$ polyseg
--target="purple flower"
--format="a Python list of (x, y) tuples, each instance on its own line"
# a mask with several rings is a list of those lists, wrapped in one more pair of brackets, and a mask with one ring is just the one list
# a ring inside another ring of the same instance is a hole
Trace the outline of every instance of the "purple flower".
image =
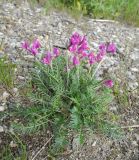
[(73, 61), (73, 65), (76, 66), (80, 64), (80, 61), (79, 60), (75, 55), (72, 60)]
[(104, 57), (102, 53), (101, 52), (97, 54), (96, 57), (96, 61), (99, 62), (104, 58), (102, 57)]
[(109, 43), (107, 47), (107, 52), (109, 52), (115, 54), (116, 50), (116, 45), (113, 43)]
[(80, 40), (80, 45), (84, 43), (88, 43), (87, 42), (86, 36), (83, 36), (81, 42)]
[(60, 54), (60, 50), (59, 49), (55, 47), (54, 49), (53, 47), (53, 54), (56, 56), (54, 57), (58, 57)]
[(32, 46), (31, 48), (27, 48), (29, 49), (27, 50), (35, 56), (38, 54), (38, 50)]
[(85, 51), (84, 50), (81, 54), (80, 59), (87, 57), (88, 57), (88, 53)]
[(103, 43), (99, 45), (99, 49), (102, 50), (106, 50), (106, 45)]
[(103, 58), (106, 54), (106, 51), (102, 50), (100, 50), (99, 53)]
[(46, 64), (50, 65), (52, 61), (52, 56), (50, 52), (47, 52), (45, 56), (42, 60), (43, 63)]
[(103, 42), (99, 47), (99, 52), (103, 57), (106, 53), (106, 46)]
[(89, 54), (88, 57), (90, 65), (94, 64), (96, 62), (96, 58), (93, 52)]
[(37, 39), (33, 41), (32, 46), (33, 48), (37, 49), (41, 47), (41, 44), (40, 43)]
[(41, 46), (39, 41), (38, 40), (34, 40), (31, 46), (31, 48), (28, 42), (26, 41), (25, 41), (21, 44), (23, 49), (25, 49), (29, 52), (35, 56), (36, 56), (37, 53), (38, 55), (38, 50)]
[(87, 43), (85, 42), (83, 42), (78, 49), (78, 53), (81, 53), (87, 50), (89, 49), (87, 48), (89, 48)]
[(21, 47), (24, 49), (28, 50), (29, 46), (29, 43), (27, 41), (23, 41), (25, 42), (21, 43)]
[(75, 33), (71, 36), (70, 40), (70, 44), (68, 48), (68, 50), (72, 53), (76, 53), (80, 54), (85, 51), (88, 50), (89, 46), (88, 48), (88, 44), (85, 36), (82, 36), (77, 33)]
[(112, 88), (114, 84), (112, 80), (110, 79), (111, 80), (106, 80), (104, 81), (104, 85), (109, 88)]
[(81, 42), (82, 38), (76, 31), (71, 37), (70, 40), (70, 45), (77, 45)]
[(73, 53), (77, 51), (77, 45), (73, 45), (69, 46), (68, 50)]

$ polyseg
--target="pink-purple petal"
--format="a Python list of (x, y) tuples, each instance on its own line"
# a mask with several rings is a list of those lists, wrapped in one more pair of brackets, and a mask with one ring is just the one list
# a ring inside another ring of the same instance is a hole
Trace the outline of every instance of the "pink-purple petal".
[(96, 61), (99, 62), (103, 59), (104, 56), (100, 53), (99, 52), (96, 56)]
[(105, 86), (109, 88), (112, 88), (114, 84), (114, 83), (110, 78), (109, 80), (105, 80), (104, 83)]
[(60, 54), (60, 50), (59, 49), (55, 47), (54, 49), (53, 47), (53, 53), (55, 57), (58, 57)]
[(32, 46), (33, 48), (37, 49), (41, 47), (41, 44), (40, 43), (37, 39), (33, 41)]
[(107, 47), (107, 52), (109, 52), (115, 54), (116, 52), (116, 45), (113, 43), (109, 43)]
[(46, 64), (50, 65), (52, 61), (52, 56), (50, 52), (47, 52), (45, 56), (42, 60), (43, 63)]
[(35, 56), (38, 54), (38, 50), (36, 48), (32, 47), (27, 49), (29, 50), (28, 51)]
[(22, 48), (27, 50), (29, 47), (29, 43), (27, 41), (23, 41), (25, 42), (21, 43), (21, 46)]
[(90, 65), (94, 64), (96, 62), (96, 58), (94, 54), (95, 53), (91, 53), (88, 55), (89, 63)]

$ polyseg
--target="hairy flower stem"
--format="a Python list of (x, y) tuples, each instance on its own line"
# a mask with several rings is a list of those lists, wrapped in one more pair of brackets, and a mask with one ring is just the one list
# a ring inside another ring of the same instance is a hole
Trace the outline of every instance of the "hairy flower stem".
[(92, 80), (93, 78), (101, 66), (105, 59), (104, 57), (99, 63), (92, 76)]
[(68, 63), (69, 59), (68, 54), (65, 55), (67, 55), (66, 58), (66, 64), (67, 76), (67, 85), (68, 87), (69, 79), (70, 72), (69, 67), (69, 61)]
[[(59, 83), (58, 80), (51, 73), (49, 73), (49, 70), (48, 71), (44, 68), (44, 66), (41, 65), (41, 63), (38, 63), (38, 66), (42, 70), (58, 83)], [(48, 69), (49, 69), (49, 68)]]
[(90, 65), (89, 72), (88, 71), (89, 75), (92, 71), (93, 65)]
[(51, 71), (52, 69), (52, 73), (54, 73), (53, 70), (53, 63), (51, 61), (50, 65)]
[(80, 79), (80, 66), (77, 66), (77, 73), (78, 83), (79, 85)]

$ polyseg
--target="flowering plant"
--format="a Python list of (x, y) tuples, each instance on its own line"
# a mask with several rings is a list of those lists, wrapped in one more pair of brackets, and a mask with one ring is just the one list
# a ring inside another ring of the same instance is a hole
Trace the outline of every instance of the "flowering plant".
[[(57, 47), (53, 48), (53, 52), (47, 51), (41, 60), (41, 62), (45, 65), (51, 66), (52, 69), (52, 64), (56, 65), (55, 64), (54, 60), (60, 57), (67, 59), (66, 60), (66, 66), (67, 72), (72, 69), (78, 66), (80, 66), (79, 68), (87, 66), (89, 67), (87, 68), (91, 70), (94, 64), (101, 64), (101, 62), (105, 57), (107, 53), (115, 54), (116, 52), (116, 47), (114, 43), (102, 44), (99, 47), (98, 53), (96, 54), (92, 51), (90, 50), (86, 37), (81, 35), (77, 33), (75, 33), (71, 36), (70, 41), (68, 48), (68, 52), (65, 54), (60, 53), (60, 51)], [(38, 53), (39, 55), (39, 49), (41, 48), (41, 44), (40, 43), (36, 38), (31, 45), (26, 41), (22, 43), (22, 48), (31, 53), (32, 55), (37, 56)], [(111, 87), (114, 85), (109, 85), (111, 81), (111, 84), (113, 84), (112, 80), (110, 80), (108, 80), (107, 83), (105, 81), (104, 84), (109, 87)], [(96, 71), (95, 72), (96, 74)]]
[[(23, 42), (21, 47), (36, 57), (35, 64), (35, 68), (32, 72), (32, 78), (31, 83), (33, 87), (33, 91), (30, 96), (32, 101), (34, 102), (35, 111), (38, 112), (35, 116), (35, 122), (34, 126), (41, 128), (50, 129), (55, 136), (55, 146), (61, 146), (66, 145), (69, 133), (74, 133), (71, 131), (77, 131), (79, 138), (80, 142), (82, 142), (82, 138), (84, 133), (84, 129), (88, 127), (94, 130), (102, 130), (107, 122), (106, 119), (107, 119), (106, 114), (108, 110), (108, 104), (110, 103), (112, 96), (111, 92), (111, 88), (114, 84), (111, 79), (107, 79), (100, 81), (95, 78), (95, 75), (99, 68), (107, 53), (108, 54), (115, 54), (116, 50), (116, 47), (114, 43), (104, 44), (104, 43), (99, 46), (98, 53), (96, 54), (91, 50), (88, 44), (86, 37), (76, 33), (71, 36), (69, 45), (67, 51), (62, 52), (59, 48), (53, 48), (52, 52), (48, 51), (43, 55), (37, 57), (41, 48), (41, 44), (37, 39), (29, 46), (29, 42)], [(32, 115), (29, 115), (29, 123), (30, 121)]]

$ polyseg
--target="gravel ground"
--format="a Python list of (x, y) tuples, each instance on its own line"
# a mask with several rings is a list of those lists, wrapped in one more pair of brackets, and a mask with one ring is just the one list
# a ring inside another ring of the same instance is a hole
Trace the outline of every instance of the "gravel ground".
[[(139, 90), (137, 89), (139, 82), (139, 29), (116, 22), (110, 21), (95, 20), (87, 18), (83, 18), (76, 20), (65, 13), (57, 12), (52, 12), (46, 15), (44, 14), (43, 9), (39, 7), (31, 9), (28, 3), (21, 1), (23, 3), (9, 3), (5, 2), (0, 4), (0, 57), (7, 54), (14, 63), (18, 64), (17, 77), (18, 81), (24, 82), (26, 78), (25, 76), (29, 66), (28, 67), (29, 62), (33, 61), (32, 56), (26, 54), (21, 51), (20, 45), (23, 40), (27, 39), (31, 40), (36, 37), (40, 39), (42, 43), (50, 48), (54, 45), (62, 48), (66, 47), (70, 35), (75, 31), (77, 31), (86, 34), (90, 44), (95, 51), (100, 43), (112, 41), (116, 43), (117, 47), (117, 54), (114, 56), (108, 56), (106, 61), (103, 64), (97, 76), (99, 79), (105, 74), (116, 79), (121, 84), (121, 95), (124, 93), (122, 85), (126, 84), (126, 89), (128, 92), (128, 106), (121, 105), (116, 99), (110, 107), (110, 110), (120, 117), (118, 123), (122, 126), (131, 126), (139, 124)], [(73, 138), (71, 154), (60, 156), (59, 160), (109, 160), (139, 160), (139, 129), (137, 125), (133, 127), (124, 129), (126, 135), (119, 140), (113, 140), (102, 135), (90, 134), (91, 135), (86, 134), (87, 139), (85, 143), (82, 147), (78, 147), (75, 140)], [(29, 152), (30, 156), (37, 152), (40, 147), (44, 145), (46, 137), (42, 136), (34, 140), (30, 140), (28, 144), (31, 146)], [(11, 96), (5, 91), (0, 89), (0, 112), (7, 112), (7, 99)], [(2, 118), (0, 125), (0, 143), (1, 145), (5, 143), (4, 138), (8, 129)], [(42, 153), (36, 159), (40, 160), (45, 159), (40, 156), (47, 157), (47, 148), (42, 151)], [(13, 88), (12, 93), (18, 94), (17, 88)], [(36, 144), (30, 144), (31, 142)]]

